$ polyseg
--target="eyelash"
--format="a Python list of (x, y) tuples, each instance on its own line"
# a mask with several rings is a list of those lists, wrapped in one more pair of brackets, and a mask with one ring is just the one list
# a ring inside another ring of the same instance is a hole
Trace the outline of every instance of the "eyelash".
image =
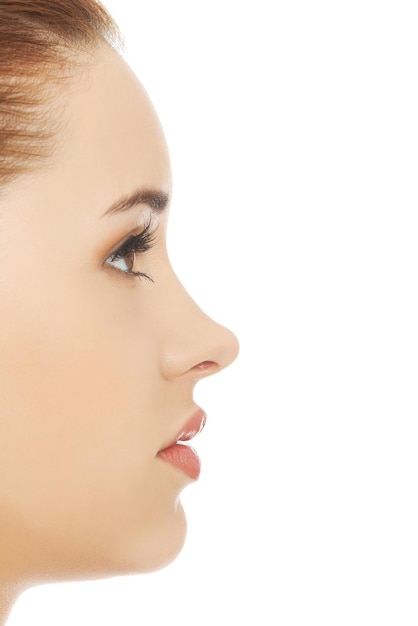
[[(116, 261), (124, 258), (132, 254), (133, 256), (132, 266), (135, 261), (135, 254), (145, 252), (152, 248), (155, 242), (155, 230), (151, 230), (151, 221), (149, 221), (142, 232), (137, 235), (129, 237), (119, 248), (108, 257), (107, 261)], [(148, 274), (141, 272), (135, 272), (130, 270), (126, 271), (118, 268), (113, 268), (118, 271), (131, 276), (141, 279), (145, 279), (151, 282), (154, 282), (152, 277)]]

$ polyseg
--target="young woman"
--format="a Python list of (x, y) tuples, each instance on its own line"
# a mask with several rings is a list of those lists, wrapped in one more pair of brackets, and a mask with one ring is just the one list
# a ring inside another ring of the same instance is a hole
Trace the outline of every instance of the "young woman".
[(205, 412), (193, 402), (193, 388), (199, 380), (229, 365), (238, 353), (237, 339), (231, 332), (208, 318), (187, 294), (168, 263), (165, 239), (171, 191), (170, 165), (164, 135), (146, 92), (118, 53), (118, 30), (102, 6), (93, 0), (0, 0), (0, 624), (4, 624), (15, 600), (26, 588), (46, 582), (78, 580), (149, 571), (165, 565), (177, 555), (185, 538), (185, 517), (178, 497), (183, 487), (199, 476), (199, 461), (193, 449), (178, 442), (190, 440), (205, 425)]

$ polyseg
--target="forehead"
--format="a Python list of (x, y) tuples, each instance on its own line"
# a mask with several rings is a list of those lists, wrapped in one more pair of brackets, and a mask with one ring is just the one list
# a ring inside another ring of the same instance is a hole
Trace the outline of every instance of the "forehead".
[(75, 223), (94, 223), (117, 200), (141, 189), (156, 190), (162, 195), (171, 196), (171, 170), (166, 142), (158, 117), (144, 88), (124, 60), (109, 46), (103, 46), (77, 70), (74, 79), (62, 83), (57, 100), (58, 108), (61, 112), (58, 149), (47, 164), (11, 186), (0, 200), (0, 210), (12, 220), (32, 224), (36, 230), (40, 224), (72, 229)]
[(159, 189), (170, 195), (171, 175), (167, 146), (159, 120), (147, 93), (133, 72), (121, 57), (109, 47), (103, 47), (79, 79), (73, 82), (65, 98), (63, 117), (63, 134), (56, 160), (56, 173), (64, 179), (62, 184), (71, 186), (71, 191), (86, 194), (91, 190), (95, 195), (95, 205), (100, 197), (104, 203), (141, 186)]

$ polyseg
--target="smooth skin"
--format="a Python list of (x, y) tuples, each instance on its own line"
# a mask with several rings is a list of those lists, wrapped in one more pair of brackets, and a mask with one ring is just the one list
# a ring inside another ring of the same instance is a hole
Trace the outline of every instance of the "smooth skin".
[(197, 381), (228, 366), (237, 356), (238, 343), (232, 332), (210, 319), (187, 294), (170, 266), (166, 248), (167, 211), (152, 213), (155, 242), (153, 248), (136, 256), (134, 269), (151, 275), (154, 282), (128, 275), (122, 262), (112, 263), (108, 256), (132, 234), (139, 234), (151, 217), (151, 208), (144, 203), (118, 214), (102, 215), (118, 200), (141, 188), (171, 195), (171, 173), (166, 143), (157, 117), (144, 89), (122, 58), (104, 44), (78, 77), (61, 88), (62, 126), (59, 148), (50, 164), (12, 184), (0, 198), (0, 599), (3, 623), (15, 598), (28, 587), (50, 581), (87, 579), (149, 571), (164, 566), (178, 554), (185, 540), (186, 522), (178, 495), (191, 479), (155, 455), (172, 441), (196, 410), (192, 392)]

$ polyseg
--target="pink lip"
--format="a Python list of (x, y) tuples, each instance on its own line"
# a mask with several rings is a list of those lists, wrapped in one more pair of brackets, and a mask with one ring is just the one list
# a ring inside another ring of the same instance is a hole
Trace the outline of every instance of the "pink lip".
[(195, 480), (199, 477), (200, 471), (200, 460), (195, 450), (191, 447), (177, 442), (188, 441), (201, 432), (205, 425), (206, 421), (206, 415), (202, 409), (199, 409), (186, 423), (182, 429), (171, 443), (163, 449), (158, 452), (157, 456), (163, 460), (172, 464), (173, 466), (182, 471), (189, 477)]

